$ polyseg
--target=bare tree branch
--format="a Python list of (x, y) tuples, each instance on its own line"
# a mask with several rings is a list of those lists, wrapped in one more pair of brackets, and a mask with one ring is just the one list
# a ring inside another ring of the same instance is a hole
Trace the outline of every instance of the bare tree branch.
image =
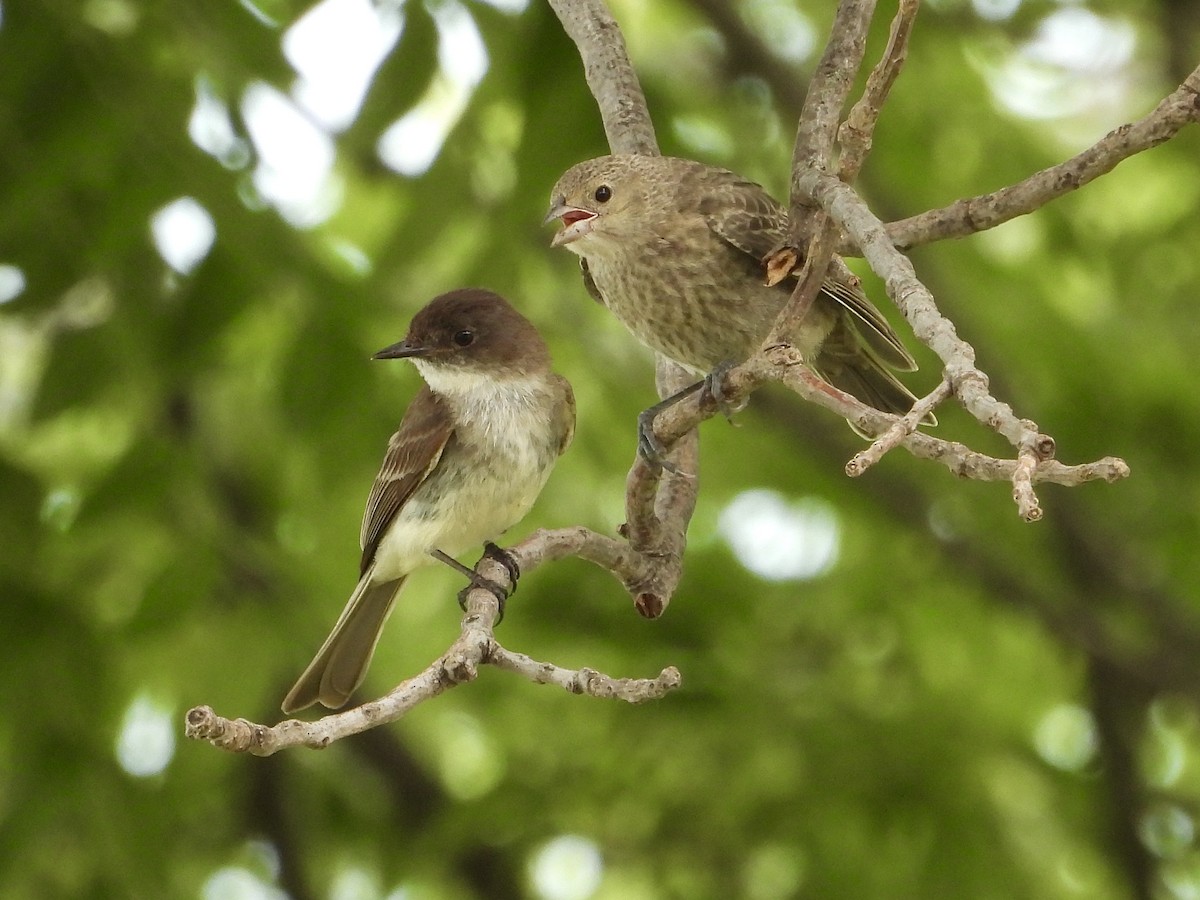
[(566, 33), (579, 49), (587, 83), (599, 107), (607, 138), (613, 153), (659, 155), (654, 129), (637, 75), (629, 59), (620, 29), (603, 0), (549, 0), (549, 4), (559, 19)]
[[(193, 707), (186, 713), (185, 732), (189, 738), (208, 741), (220, 749), (266, 757), (294, 745), (320, 749), (337, 740), (397, 720), (418, 705), (455, 686), (476, 679), (480, 665), (493, 665), (520, 675), (533, 683), (557, 685), (571, 692), (635, 703), (660, 698), (681, 684), (681, 676), (674, 667), (665, 668), (655, 679), (616, 679), (591, 669), (571, 670), (507, 650), (496, 641), (493, 630), (500, 609), (496, 597), (485, 588), (471, 588), (466, 595), (466, 609), (458, 640), (435, 662), (382, 697), (346, 711), (329, 714), (311, 723), (290, 719), (271, 726), (219, 716), (208, 706)], [(636, 569), (626, 568), (639, 557), (622, 551), (620, 543), (578, 527), (557, 532), (541, 530), (510, 550), (525, 573), (550, 560), (573, 554), (592, 560), (622, 577), (637, 580)], [(507, 570), (498, 561), (486, 556), (475, 569), (486, 579), (511, 588)]]
[[(865, 33), (873, 3), (865, 11), (849, 1), (841, 6), (834, 30), (844, 18), (854, 31), (842, 42), (830, 41), (818, 72), (831, 71), (830, 77), (815, 77), (802, 114), (793, 155), (793, 181), (791, 221), (792, 240), (797, 240), (805, 225), (797, 218), (808, 210), (809, 199), (796, 192), (798, 165), (804, 158), (816, 160), (814, 167), (826, 172), (833, 146), (834, 127), (865, 49)], [(869, 76), (864, 94), (852, 108), (847, 120), (836, 131), (842, 150), (838, 176), (847, 183), (853, 183), (870, 149), (875, 123), (905, 59), (919, 0), (902, 0), (892, 23), (888, 44), (882, 57)], [(829, 267), (835, 260), (835, 244), (840, 229), (823, 213), (816, 216), (798, 283), (787, 306), (782, 310), (765, 342), (769, 346), (781, 342), (796, 332), (821, 290)], [(768, 284), (780, 280), (796, 261), (794, 247), (783, 247), (766, 258)], [(839, 278), (854, 279), (837, 259)], [(820, 123), (805, 124), (808, 112), (823, 118)]]
[[(834, 147), (842, 111), (865, 52), (866, 37), (875, 6), (875, 0), (842, 0), (838, 8), (827, 45), (813, 75), (801, 114), (792, 159), (792, 197), (795, 206), (798, 173), (811, 170), (826, 172), (832, 171)], [(804, 192), (799, 192), (799, 199), (808, 200)]]
[[(899, 424), (904, 431), (903, 419), (870, 407), (825, 382), (813, 373), (790, 345), (765, 346), (759, 353), (725, 373), (721, 383), (721, 393), (727, 402), (737, 405), (768, 381), (779, 381), (804, 399), (834, 412), (865, 432), (883, 435)], [(1012, 481), (1018, 470), (1018, 460), (995, 458), (975, 451), (963, 444), (916, 431), (906, 434), (895, 446), (903, 446), (915, 457), (937, 461), (960, 477), (983, 481)], [(1119, 458), (1105, 457), (1089, 464), (1067, 465), (1050, 458), (1039, 459), (1028, 479), (1033, 484), (1044, 482), (1073, 486), (1096, 480), (1113, 482), (1129, 475), (1129, 466)], [(719, 411), (716, 402), (705, 392), (697, 392), (656, 417), (655, 433), (668, 446), (676, 435), (685, 433)], [(1047, 436), (1039, 435), (1044, 451)], [(858, 455), (846, 465), (855, 465)], [(851, 475), (862, 474), (858, 471), (847, 471)]]
[[(916, 279), (910, 263), (895, 254), (881, 271), (883, 251), (877, 248), (873, 268), (888, 281), (885, 270), (894, 272), (888, 292), (905, 313), (919, 338), (932, 346), (946, 363), (945, 382), (977, 419), (1004, 435), (1016, 449), (1016, 460), (1000, 460), (913, 431), (910, 416), (882, 423), (875, 411), (793, 372), (751, 360), (739, 371), (729, 372), (725, 386), (736, 382), (749, 391), (763, 381), (784, 379), (804, 398), (840, 412), (864, 430), (881, 436), (847, 464), (847, 474), (858, 475), (894, 447), (902, 445), (917, 456), (936, 459), (963, 476), (1010, 480), (1020, 516), (1034, 522), (1043, 515), (1032, 486), (1045, 480), (1071, 485), (1099, 478), (1112, 481), (1128, 476), (1128, 465), (1112, 456), (1081, 466), (1063, 466), (1053, 461), (1054, 442), (1032, 422), (1017, 417), (1009, 407), (989, 395), (987, 376), (976, 367), (972, 348), (959, 339), (952, 324), (938, 313), (929, 292)], [(1009, 189), (886, 226), (887, 239), (902, 248), (948, 236), (960, 236), (1028, 211), (1112, 169), (1121, 159), (1169, 139), (1184, 125), (1200, 117), (1200, 72), (1199, 68), (1148, 117), (1116, 131), (1085, 153)], [(838, 134), (842, 142), (841, 179), (852, 179), (870, 146), (870, 129), (905, 56), (917, 5), (915, 0), (902, 0), (894, 18), (888, 47), (869, 78), (866, 90)], [(741, 47), (752, 47), (754, 58), (769, 57), (769, 52), (755, 35), (728, 17), (713, 16), (710, 2), (695, 0), (723, 32), (732, 30)], [(660, 417), (656, 431), (663, 440), (672, 429), (713, 414), (693, 400), (675, 411), (682, 421), (669, 423)], [(793, 208), (811, 216), (811, 208), (796, 196), (811, 188), (821, 172), (793, 169)], [(793, 249), (791, 257), (769, 258), (768, 277), (776, 281), (793, 267), (798, 256)], [(779, 354), (772, 348), (796, 320), (779, 321), (763, 349)], [(777, 94), (788, 95), (791, 83), (781, 79), (777, 68), (767, 71)], [(917, 406), (925, 412), (944, 399), (946, 387), (941, 386)], [(860, 240), (842, 239), (837, 252), (864, 253)], [(846, 205), (852, 204), (850, 189), (830, 183), (825, 190), (838, 191)], [(875, 217), (854, 197), (866, 221)], [(840, 69), (836, 62), (825, 59), (822, 67)], [(809, 248), (810, 254), (825, 250), (819, 243)], [(853, 42), (847, 42), (845, 52), (855, 55)], [(745, 399), (734, 387), (731, 400)], [(832, 223), (819, 230), (828, 235)], [(843, 224), (838, 214), (831, 222)]]
[[(647, 106), (620, 31), (602, 0), (550, 0), (550, 5), (579, 50), (589, 87), (599, 106), (607, 139), (613, 154), (659, 154)], [(636, 459), (627, 479), (625, 533), (632, 547), (659, 561), (654, 577), (645, 581), (635, 593), (635, 606), (641, 614), (652, 619), (663, 613), (682, 573), (682, 559), (686, 544), (686, 531), (695, 506), (697, 485), (694, 477), (654, 469)], [(692, 381), (690, 374), (673, 362), (659, 355), (656, 366), (656, 385), (660, 398), (670, 396)], [(699, 453), (698, 434), (684, 436), (672, 451), (672, 461), (679, 473), (697, 473)]]
[(792, 160), (792, 185), (789, 215), (789, 245), (767, 256), (768, 283), (779, 280), (788, 266), (779, 264), (780, 257), (795, 261), (794, 249), (808, 242), (798, 282), (788, 303), (778, 316), (767, 339), (768, 344), (779, 343), (787, 335), (796, 334), (820, 292), (834, 255), (837, 228), (823, 212), (813, 210), (810, 198), (795, 189), (797, 173), (811, 169), (826, 172), (831, 170), (840, 117), (865, 51), (866, 37), (875, 6), (874, 0), (843, 0), (836, 14), (830, 39), (810, 84), (798, 125)]
[[(905, 0), (898, 9), (884, 56), (871, 72), (864, 95), (852, 108), (849, 118), (838, 129), (837, 122), (865, 50), (866, 33), (875, 4), (844, 1), (839, 8), (832, 35), (812, 82), (802, 110), (793, 156), (790, 226), (792, 245), (779, 248), (765, 258), (768, 285), (778, 282), (794, 267), (802, 234), (811, 234), (796, 288), (786, 307), (782, 310), (765, 342), (768, 346), (783, 342), (787, 336), (796, 333), (822, 288), (829, 266), (835, 262), (835, 243), (839, 230), (824, 212), (813, 213), (811, 199), (796, 190), (799, 172), (810, 170), (830, 171), (835, 134), (843, 145), (838, 175), (848, 184), (854, 181), (870, 148), (874, 126), (881, 107), (902, 66), (917, 7), (917, 0)], [(853, 279), (839, 259), (837, 277)]]
[(1081, 153), (1059, 164), (1040, 171), (1020, 182), (991, 193), (957, 201), (952, 204), (889, 224), (886, 231), (897, 248), (905, 249), (940, 240), (961, 237), (994, 227), (1019, 216), (1027, 214), (1111, 171), (1125, 159), (1170, 140), (1185, 126), (1200, 120), (1200, 71), (1200, 67), (1192, 71), (1178, 88), (1160, 102), (1151, 113), (1139, 120), (1121, 126)]
[[(828, 175), (833, 122), (845, 101), (854, 72), (861, 64), (865, 31), (872, 5), (842, 0), (834, 33), (814, 77), (799, 128), (793, 159), (791, 204), (794, 216), (803, 215), (815, 201), (820, 207), (798, 286), (763, 347), (780, 359), (788, 335), (793, 334), (817, 295), (834, 252), (834, 242), (840, 228), (851, 230), (846, 216), (858, 217), (852, 236), (921, 340), (933, 348), (945, 362), (945, 388), (939, 388), (917, 405), (917, 411), (886, 425), (879, 440), (847, 464), (847, 474), (859, 474), (901, 442), (913, 450), (927, 442), (914, 431), (923, 416), (953, 392), (977, 420), (1008, 438), (1017, 451), (1010, 478), (1019, 514), (1026, 521), (1037, 521), (1043, 514), (1033, 488), (1040, 464), (1052, 460), (1055, 442), (1039, 432), (1035, 423), (1017, 417), (1010, 407), (988, 394), (986, 375), (976, 367), (974, 349), (958, 337), (952, 323), (940, 314), (929, 291), (919, 282), (909, 261), (893, 248), (868, 250), (867, 237), (887, 234), (849, 187), (869, 152), (876, 121), (902, 66), (918, 6), (917, 0), (903, 0), (893, 20), (888, 45), (869, 76), (864, 93), (839, 131), (844, 143), (838, 179)], [(781, 378), (803, 394), (836, 406), (852, 400), (798, 372), (790, 360), (783, 359), (783, 368), (768, 378)], [(923, 447), (960, 471), (992, 469), (965, 458), (947, 445)], [(768, 280), (777, 280), (797, 256), (792, 248), (784, 247), (767, 258)], [(1118, 477), (1128, 468), (1114, 463), (1105, 469), (1109, 477)], [(793, 239), (800, 229), (795, 218), (792, 223)], [(861, 427), (863, 416), (849, 416)]]
[(874, 129), (882, 108), (907, 58), (908, 44), (919, 6), (919, 0), (901, 0), (891, 25), (888, 42), (883, 55), (870, 74), (863, 95), (854, 105), (838, 131), (838, 142), (841, 148), (840, 177), (847, 183), (853, 183), (871, 149)]
[[(804, 174), (800, 182), (860, 248), (874, 272), (883, 279), (889, 296), (909, 321), (915, 335), (943, 359), (945, 375), (959, 401), (980, 423), (1002, 435), (1017, 449), (1020, 463), (1014, 472), (1013, 489), (1020, 513), (1028, 521), (1035, 521), (1042, 515), (1032, 491), (1033, 476), (1039, 464), (1048, 460), (1054, 449), (1053, 441), (1040, 433), (1035, 422), (1017, 417), (1009, 405), (989, 395), (987, 375), (976, 367), (974, 349), (959, 337), (952, 323), (939, 312), (931, 293), (917, 278), (911, 261), (893, 246), (883, 225), (850, 188), (839, 180), (813, 172)], [(1109, 471), (1121, 478), (1128, 468), (1123, 463)]]

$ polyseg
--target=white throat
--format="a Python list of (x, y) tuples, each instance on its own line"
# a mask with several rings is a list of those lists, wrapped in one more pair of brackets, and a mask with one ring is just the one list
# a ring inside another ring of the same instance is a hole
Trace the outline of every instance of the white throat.
[(507, 377), (468, 368), (432, 365), (426, 360), (414, 359), (413, 364), (433, 393), (443, 395), (447, 400), (469, 402), (475, 400), (485, 401), (493, 398), (527, 395), (536, 385), (545, 384), (545, 378), (522, 373)]
[(412, 361), (421, 376), (433, 392), (447, 397), (465, 399), (472, 396), (493, 393), (502, 389), (506, 379), (497, 379), (494, 375), (467, 368), (440, 366), (415, 357)]

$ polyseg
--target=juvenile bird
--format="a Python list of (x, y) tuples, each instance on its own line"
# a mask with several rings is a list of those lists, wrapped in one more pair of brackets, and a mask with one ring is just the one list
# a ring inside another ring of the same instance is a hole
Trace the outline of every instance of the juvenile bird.
[(527, 514), (575, 431), (575, 402), (569, 382), (553, 372), (549, 351), (533, 325), (497, 294), (473, 288), (440, 295), (414, 316), (405, 339), (374, 354), (374, 359), (410, 358), (425, 382), (406, 410), (369, 495), (360, 534), (360, 580), (330, 635), (281, 705), (288, 714), (319, 702), (330, 708), (342, 707), (363, 678), (384, 624), (405, 579), (418, 567), (493, 540)]
[[(546, 221), (561, 220), (562, 226), (551, 241), (578, 254), (586, 288), (642, 343), (701, 376), (742, 361), (758, 349), (795, 286), (795, 277), (767, 287), (763, 259), (786, 241), (788, 223), (787, 212), (762, 187), (727, 170), (680, 158), (629, 155), (597, 157), (571, 167), (554, 185)], [(915, 398), (890, 370), (913, 371), (917, 365), (889, 324), (857, 286), (828, 279), (791, 341), (811, 367), (828, 382), (876, 409), (900, 414), (910, 409)], [(647, 411), (651, 421), (641, 420), (641, 449), (659, 450), (652, 428), (652, 414), (669, 404), (671, 398)]]

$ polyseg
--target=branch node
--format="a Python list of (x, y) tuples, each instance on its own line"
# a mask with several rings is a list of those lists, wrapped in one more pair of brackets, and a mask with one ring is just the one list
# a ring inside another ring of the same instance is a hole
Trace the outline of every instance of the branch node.
[(1107, 468), (1104, 475), (1104, 480), (1109, 483), (1113, 483), (1124, 478), (1128, 477), (1131, 473), (1130, 467), (1123, 459), (1115, 457), (1109, 457), (1100, 462), (1107, 463)]
[(235, 752), (257, 751), (264, 747), (267, 741), (268, 731), (266, 727), (241, 718), (231, 720), (217, 715), (210, 706), (200, 706), (189, 709), (186, 715), (185, 733), (188, 738), (208, 741), (220, 748)]
[(653, 592), (643, 591), (636, 596), (634, 605), (638, 613), (646, 619), (657, 619), (664, 613), (667, 603), (664, 597)]
[(925, 418), (937, 406), (949, 397), (951, 390), (950, 382), (944, 379), (930, 394), (916, 401), (908, 413), (894, 421), (883, 433), (878, 435), (869, 447), (855, 455), (845, 466), (845, 472), (850, 477), (857, 477), (880, 460), (886, 453), (898, 446), (910, 435), (914, 433)]
[(807, 365), (802, 355), (792, 344), (785, 342), (778, 342), (764, 347), (762, 352), (768, 363), (772, 366), (779, 369), (787, 369)]
[(476, 679), (478, 675), (478, 667), (476, 661), (469, 658), (464, 654), (455, 653), (447, 656), (442, 666), (442, 671), (446, 679), (452, 684), (456, 685), (470, 682)]

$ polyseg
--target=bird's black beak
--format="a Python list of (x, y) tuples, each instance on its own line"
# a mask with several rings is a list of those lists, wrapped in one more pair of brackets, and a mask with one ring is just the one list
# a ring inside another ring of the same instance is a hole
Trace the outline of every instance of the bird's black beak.
[(417, 344), (406, 339), (387, 347), (373, 354), (372, 358), (377, 360), (384, 359), (417, 358), (425, 356), (431, 352), (431, 348)]

